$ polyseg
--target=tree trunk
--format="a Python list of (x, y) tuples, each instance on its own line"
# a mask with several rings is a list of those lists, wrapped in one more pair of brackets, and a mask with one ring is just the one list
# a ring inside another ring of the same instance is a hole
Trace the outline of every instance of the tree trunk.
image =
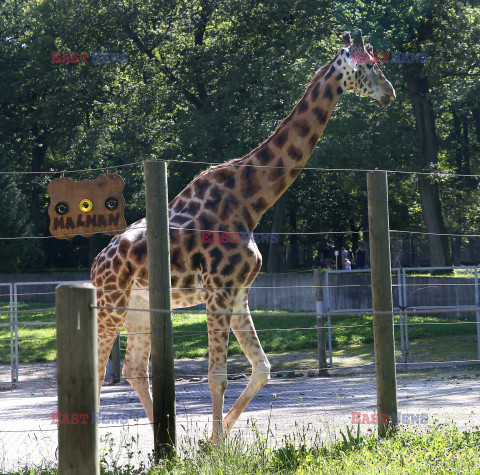
[(365, 192), (365, 195), (361, 195), (360, 198), (360, 214), (361, 212), (360, 228), (363, 232), (368, 231), (369, 227), (368, 220), (368, 200)]
[(438, 185), (437, 183), (432, 183), (429, 177), (421, 174), (418, 178), (418, 183), (420, 195), (420, 199), (425, 226), (428, 233), (435, 233), (428, 236), (429, 246), (430, 266), (434, 267), (443, 266), (448, 266), (452, 265), (451, 251), (448, 236), (440, 236), (437, 234), (445, 234), (445, 229)]
[[(32, 179), (33, 184), (30, 188), (30, 217), (34, 225), (35, 233), (42, 234), (45, 232), (45, 221), (41, 212), (40, 197), (40, 193), (45, 193), (45, 189), (39, 184), (40, 180)], [(32, 152), (31, 172), (38, 172), (42, 170), (47, 148), (45, 142), (47, 134), (43, 131), (41, 131), (39, 125), (35, 124), (32, 131), (34, 136)]]
[[(269, 273), (277, 273), (279, 270), (279, 258), (280, 240), (280, 236), (278, 236), (278, 239), (271, 239), (269, 249), (269, 256), (267, 268)], [(284, 193), (274, 206), (274, 215), (272, 225), (272, 233), (280, 233), (282, 230), (283, 221), (286, 197)]]
[[(434, 112), (430, 101), (426, 96), (429, 90), (428, 77), (421, 75), (422, 65), (416, 64), (406, 67), (407, 90), (412, 104), (416, 122), (418, 145), (417, 159), (420, 171), (431, 171), (438, 162), (438, 148)], [(434, 233), (429, 236), (429, 254), (431, 266), (452, 266), (452, 260), (450, 244), (447, 236), (437, 235), (446, 233), (438, 183), (434, 182), (428, 175), (418, 175), (418, 183), (422, 210), (427, 233)]]
[(470, 152), (469, 139), (468, 128), (469, 124), (468, 117), (464, 115), (463, 119), (462, 142), (463, 166), (463, 174), (471, 174), (470, 167)]
[(476, 107), (477, 108), (472, 108), (472, 113), (474, 121), (476, 134), (478, 142), (480, 143), (480, 108)]
[[(290, 268), (294, 269), (298, 269), (299, 265), (299, 258), (298, 239), (298, 235), (294, 234), (290, 236)], [(290, 226), (292, 232), (297, 232), (297, 214), (295, 204), (290, 210), (289, 216)]]
[(452, 132), (451, 137), (452, 142), (456, 144), (455, 147), (455, 154), (457, 173), (462, 173), (462, 163), (463, 165), (462, 148), (459, 142), (459, 138), (461, 135), (461, 126), (459, 118), (453, 105), (451, 109), (453, 121), (453, 128)]

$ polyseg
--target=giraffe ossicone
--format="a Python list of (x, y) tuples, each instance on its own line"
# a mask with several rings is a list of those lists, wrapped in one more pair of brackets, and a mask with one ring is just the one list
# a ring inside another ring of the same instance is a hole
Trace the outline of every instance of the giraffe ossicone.
[[(172, 302), (174, 309), (205, 303), (207, 312), (209, 362), (208, 379), (212, 398), (213, 420), (212, 440), (217, 440), (229, 431), (253, 397), (269, 381), (270, 365), (257, 336), (248, 306), (248, 292), (261, 267), (262, 257), (254, 240), (201, 240), (201, 232), (236, 233), (240, 235), (252, 233), (263, 214), (273, 205), (295, 180), (314, 149), (340, 97), (345, 90), (351, 90), (360, 95), (372, 97), (383, 105), (388, 105), (395, 97), (395, 91), (376, 64), (352, 63), (352, 50), (368, 54), (373, 51), (370, 45), (364, 45), (361, 30), (356, 30), (353, 41), (348, 33), (343, 34), (344, 47), (336, 52), (334, 58), (317, 71), (302, 98), (269, 138), (245, 156), (210, 168), (200, 174), (169, 204)], [(123, 234), (115, 237), (93, 262), (90, 281), (97, 287), (98, 307), (148, 308), (148, 276), (146, 223), (144, 219), (130, 225)], [(98, 377), (103, 382), (109, 353), (118, 332), (123, 325), (128, 335), (123, 374), (139, 396), (149, 420), (153, 423), (153, 407), (148, 378), (148, 363), (150, 352), (149, 313), (132, 310), (98, 308)], [(227, 386), (227, 350), (230, 328), (236, 337), (252, 367), (252, 374), (245, 389), (224, 417), (224, 392)]]

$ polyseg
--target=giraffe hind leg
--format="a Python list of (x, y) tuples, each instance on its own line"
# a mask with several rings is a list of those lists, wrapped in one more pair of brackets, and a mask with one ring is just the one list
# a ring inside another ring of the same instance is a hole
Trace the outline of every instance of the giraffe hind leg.
[[(134, 311), (130, 310), (124, 323), (124, 326), (127, 333), (127, 347), (122, 374), (128, 381), (137, 394), (144, 408), (150, 423), (153, 423), (153, 404), (149, 381), (149, 359), (151, 346), (150, 345), (150, 316), (149, 312), (141, 311)], [(137, 296), (132, 298), (131, 306), (134, 308), (143, 308), (148, 309), (148, 300)]]

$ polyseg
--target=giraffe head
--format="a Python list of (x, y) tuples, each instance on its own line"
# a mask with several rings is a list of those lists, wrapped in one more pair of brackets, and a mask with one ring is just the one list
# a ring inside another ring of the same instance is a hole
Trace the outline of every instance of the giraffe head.
[[(353, 42), (348, 32), (343, 33), (344, 48), (338, 51), (336, 58), (345, 58), (344, 64), (347, 72), (344, 84), (345, 88), (353, 91), (362, 96), (367, 96), (376, 100), (383, 105), (389, 105), (396, 96), (395, 91), (392, 85), (386, 78), (378, 66), (372, 59), (373, 48), (370, 44), (365, 45), (362, 36), (362, 32), (358, 28), (353, 35)], [(363, 58), (367, 57), (373, 62), (354, 62), (352, 56), (354, 52), (361, 53)]]

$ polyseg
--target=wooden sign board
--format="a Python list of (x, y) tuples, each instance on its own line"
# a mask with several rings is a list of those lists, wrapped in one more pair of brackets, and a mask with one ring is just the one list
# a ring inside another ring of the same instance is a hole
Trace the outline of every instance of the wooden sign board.
[(112, 234), (118, 234), (126, 228), (126, 224), (124, 216), (125, 202), (122, 193), (124, 189), (124, 182), (121, 176), (117, 174), (102, 174), (94, 180), (73, 181), (68, 178), (55, 178), (48, 184), (47, 189), (50, 196), (50, 204), (48, 210), (50, 221), (50, 231), (52, 235), (60, 239), (71, 237), (75, 235), (91, 236), (97, 233)]

